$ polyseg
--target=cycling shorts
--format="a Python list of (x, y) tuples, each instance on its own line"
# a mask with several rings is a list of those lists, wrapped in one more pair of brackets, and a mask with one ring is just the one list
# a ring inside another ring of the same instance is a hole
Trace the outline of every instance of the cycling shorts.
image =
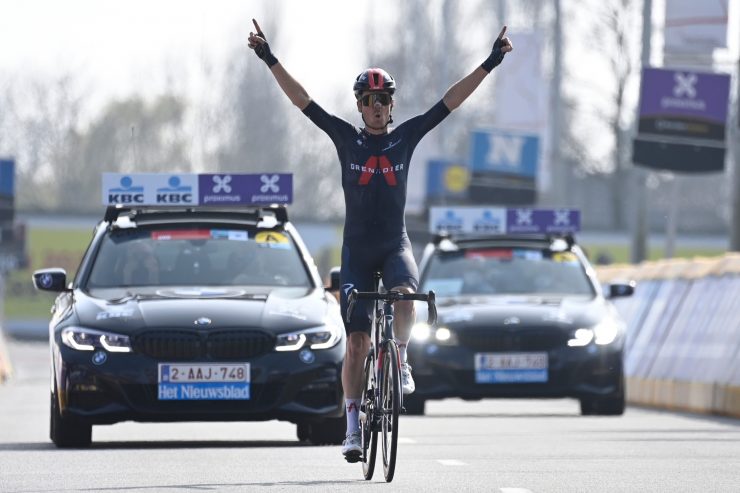
[(408, 287), (416, 291), (418, 287), (418, 270), (407, 233), (403, 232), (401, 236), (391, 239), (384, 239), (380, 244), (358, 238), (345, 238), (342, 248), (342, 254), (340, 278), (341, 282), (340, 304), (346, 332), (364, 332), (369, 334), (371, 329), (373, 300), (358, 300), (355, 305), (350, 323), (346, 322), (347, 298), (352, 289), (360, 291), (374, 291), (373, 276), (375, 272), (382, 272), (382, 284), (388, 289), (400, 287)]

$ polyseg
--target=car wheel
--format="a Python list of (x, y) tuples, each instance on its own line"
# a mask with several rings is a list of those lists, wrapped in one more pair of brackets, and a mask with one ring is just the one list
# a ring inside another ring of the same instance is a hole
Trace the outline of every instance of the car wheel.
[(342, 416), (337, 418), (329, 418), (318, 421), (311, 422), (308, 426), (308, 440), (315, 445), (341, 445), (345, 437), (346, 427), (346, 418)]
[(404, 396), (403, 400), (403, 404), (405, 411), (405, 415), (424, 415), (425, 411), (425, 399), (415, 396), (412, 394)]
[(623, 414), (626, 406), (624, 392), (617, 393), (618, 394), (604, 398), (586, 398), (580, 399), (581, 415), (610, 415), (614, 416)]
[(310, 430), (310, 424), (306, 423), (297, 423), (297, 436), (298, 440), (302, 442), (309, 440)]
[(55, 445), (60, 448), (82, 448), (90, 446), (92, 439), (92, 425), (83, 423), (67, 418), (62, 417), (59, 409), (58, 400), (56, 395), (53, 391), (51, 394), (50, 415), (50, 438)]

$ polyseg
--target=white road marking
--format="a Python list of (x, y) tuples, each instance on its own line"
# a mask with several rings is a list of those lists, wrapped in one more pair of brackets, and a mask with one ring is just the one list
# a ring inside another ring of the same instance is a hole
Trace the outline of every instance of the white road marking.
[(519, 488), (503, 487), (505, 488), (500, 488), (501, 493), (533, 493), (529, 490), (524, 488)]
[(445, 466), (463, 466), (467, 465), (467, 464), (461, 461), (453, 459), (439, 459), (436, 461)]
[(399, 437), (398, 439), (398, 443), (407, 444), (413, 444), (417, 443), (417, 441), (413, 439), (404, 437)]

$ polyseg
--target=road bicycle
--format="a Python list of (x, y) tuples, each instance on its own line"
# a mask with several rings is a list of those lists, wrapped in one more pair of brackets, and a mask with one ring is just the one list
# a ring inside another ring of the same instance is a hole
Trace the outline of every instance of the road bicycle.
[(408, 294), (393, 290), (387, 291), (380, 291), (381, 273), (374, 273), (374, 292), (359, 292), (353, 288), (348, 297), (347, 321), (349, 321), (356, 302), (360, 300), (373, 300), (371, 332), (371, 346), (364, 364), (364, 386), (360, 406), (360, 429), (361, 433), (363, 474), (366, 480), (371, 480), (374, 471), (377, 451), (378, 432), (382, 433), (382, 453), (385, 481), (392, 481), (395, 471), (399, 415), (403, 409), (403, 397), (400, 373), (400, 357), (393, 330), (394, 318), (393, 304), (398, 301), (427, 301), (428, 315), (427, 323), (431, 326), (435, 325), (437, 317), (434, 292)]

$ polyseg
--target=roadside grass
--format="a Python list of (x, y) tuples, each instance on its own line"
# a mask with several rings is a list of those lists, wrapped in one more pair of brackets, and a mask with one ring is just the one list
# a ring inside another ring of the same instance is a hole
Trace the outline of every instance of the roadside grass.
[[(607, 259), (612, 263), (621, 264), (631, 263), (631, 258), (630, 247), (625, 245), (601, 244), (581, 243), (581, 247), (585, 250), (593, 264), (597, 264), (600, 257)], [(706, 247), (702, 248), (688, 247), (677, 247), (674, 254), (674, 258), (716, 257), (724, 254), (726, 250), (719, 248), (714, 248)], [(648, 249), (648, 256), (647, 260), (659, 260), (665, 258), (665, 249), (662, 247), (652, 247)]]
[[(91, 238), (92, 229), (84, 229), (29, 228), (28, 234), (30, 261), (30, 268), (9, 273), (6, 279), (5, 292), (4, 315), (6, 319), (29, 319), (33, 318), (46, 319), (50, 318), (50, 308), (55, 298), (54, 294), (36, 291), (31, 280), (33, 270), (48, 267), (61, 267), (65, 269), (70, 280), (74, 277), (77, 267)], [(630, 247), (625, 245), (583, 243), (582, 245), (595, 265), (599, 257), (608, 257), (611, 263), (630, 263)], [(725, 253), (723, 249), (715, 248), (685, 248), (677, 247), (675, 257), (685, 258), (718, 256)], [(340, 265), (340, 250), (338, 246), (322, 253), (329, 265)], [(664, 258), (664, 249), (659, 247), (649, 248), (649, 261)]]
[(77, 267), (92, 236), (92, 229), (56, 229), (28, 228), (28, 245), (30, 260), (30, 268), (8, 273), (5, 284), (4, 319), (23, 318), (50, 318), (50, 309), (56, 296), (52, 293), (40, 292), (33, 287), (32, 280), (32, 272), (37, 269), (49, 267), (60, 267), (65, 269), (70, 280), (74, 277)]

